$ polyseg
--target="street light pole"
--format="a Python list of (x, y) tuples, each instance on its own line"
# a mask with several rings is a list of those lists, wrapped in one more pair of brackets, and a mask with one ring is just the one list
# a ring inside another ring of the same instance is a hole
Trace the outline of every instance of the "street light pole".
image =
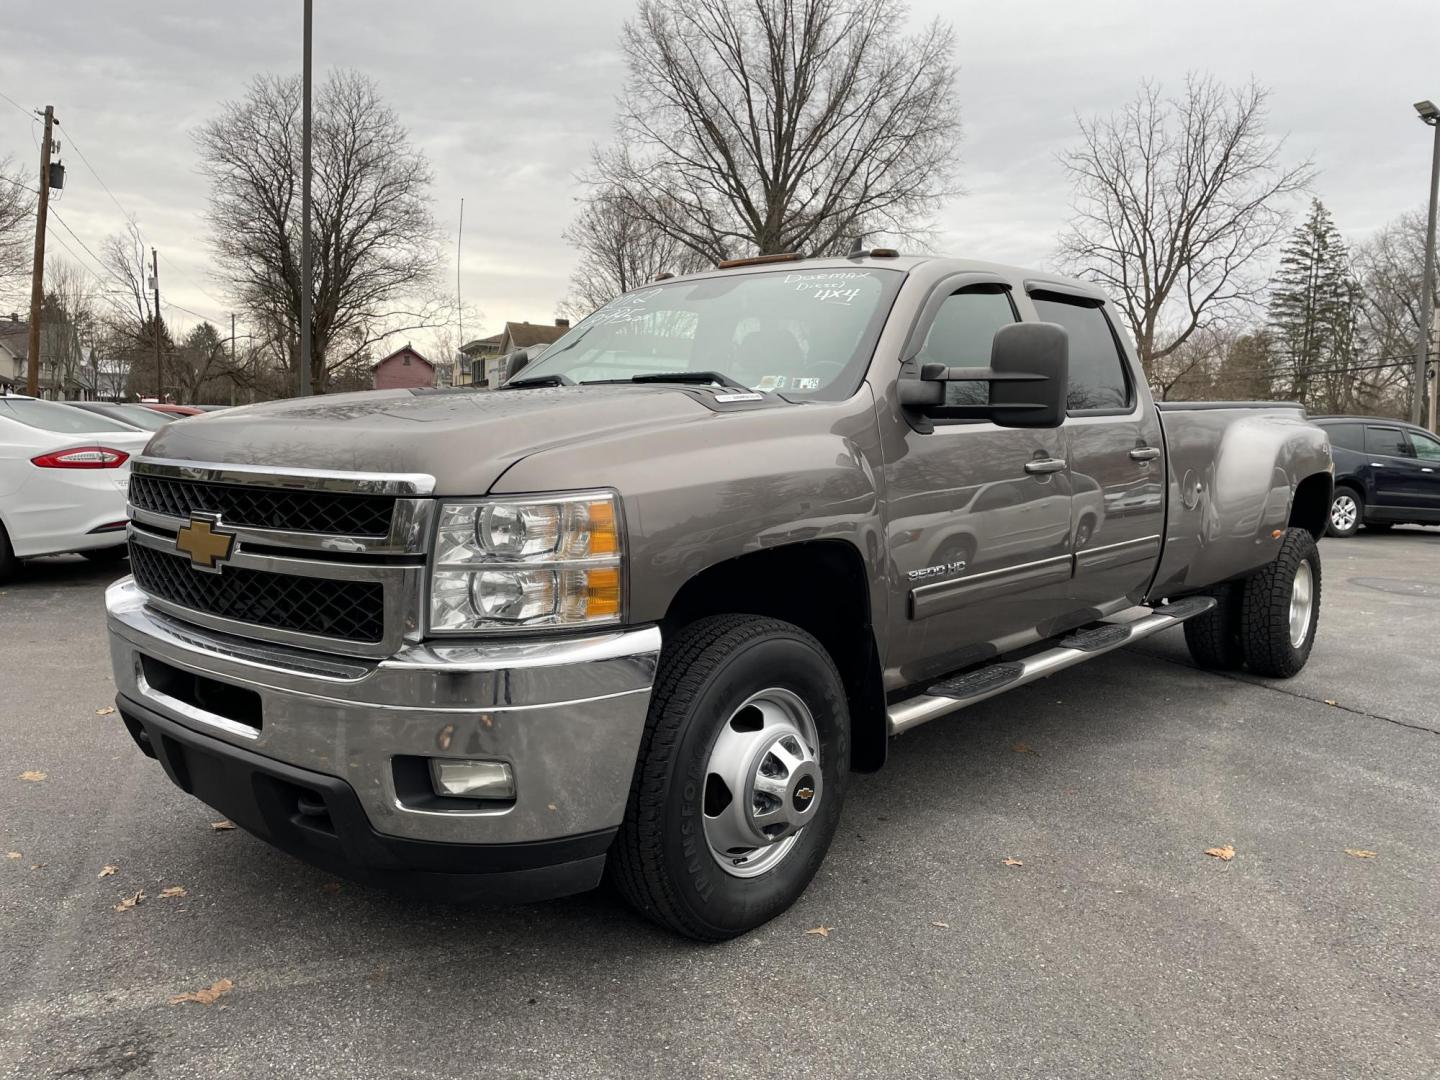
[(311, 166), (312, 0), (303, 0), (303, 49), (302, 162), (302, 215), (300, 309), (300, 365), (298, 394), (303, 397), (311, 393), (312, 365), (312, 260), (310, 229), (311, 221)]
[[(1437, 201), (1440, 191), (1440, 107), (1427, 100), (1414, 104), (1423, 122), (1435, 129), (1430, 182), (1425, 258), (1422, 277), (1423, 282), (1418, 313), (1420, 323), (1416, 355), (1415, 381), (1410, 421), (1418, 426), (1422, 423), (1422, 407), (1426, 394), (1426, 372), (1432, 320), (1435, 306), (1434, 295)], [(1436, 429), (1436, 418), (1432, 412), (1430, 420), (1432, 430)]]

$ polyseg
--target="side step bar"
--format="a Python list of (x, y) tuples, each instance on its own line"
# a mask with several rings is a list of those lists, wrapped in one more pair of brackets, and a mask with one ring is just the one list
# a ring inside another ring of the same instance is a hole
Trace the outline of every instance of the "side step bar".
[(1062, 637), (1050, 648), (1022, 660), (1002, 661), (935, 683), (923, 693), (889, 707), (887, 711), (889, 733), (896, 736), (921, 724), (1131, 644), (1210, 610), (1217, 603), (1213, 597), (1195, 596), (1156, 606), (1137, 620), (1125, 623), (1103, 622)]

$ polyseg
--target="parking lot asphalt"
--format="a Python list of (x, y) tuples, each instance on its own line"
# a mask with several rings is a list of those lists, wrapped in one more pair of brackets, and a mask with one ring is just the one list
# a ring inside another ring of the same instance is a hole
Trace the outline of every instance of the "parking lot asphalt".
[[(698, 947), (642, 922), (606, 893), (523, 908), (452, 907), (417, 903), (330, 878), (238, 831), (213, 831), (216, 814), (173, 787), (104, 710), (112, 699), (100, 593), (116, 572), (71, 559), (39, 560), (0, 593), (0, 1063), (0, 1074), (21, 1077), (599, 1077), (603, 1076), (904, 1077), (1431, 1078), (1440, 1070), (1440, 530), (1402, 529), (1324, 543), (1322, 624), (1308, 669), (1286, 684), (1194, 670), (1176, 630), (898, 738), (882, 773), (853, 779), (838, 840), (808, 893), (790, 913), (730, 944)], [(221, 980), (234, 987), (211, 1005), (168, 1000)], [(1204, 853), (1230, 845), (1229, 862)]]

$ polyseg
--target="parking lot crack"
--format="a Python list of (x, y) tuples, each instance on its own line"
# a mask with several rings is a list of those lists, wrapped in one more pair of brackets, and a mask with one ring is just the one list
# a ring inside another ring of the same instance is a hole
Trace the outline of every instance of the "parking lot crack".
[(1210, 671), (1184, 661), (1131, 647), (1123, 651), (1209, 675), (1331, 708), (1364, 718), (1382, 721), (1396, 726), (1440, 736), (1440, 729), (1368, 711), (1327, 699), (1322, 699), (1277, 685), (1248, 678), (1238, 674), (1220, 671)]

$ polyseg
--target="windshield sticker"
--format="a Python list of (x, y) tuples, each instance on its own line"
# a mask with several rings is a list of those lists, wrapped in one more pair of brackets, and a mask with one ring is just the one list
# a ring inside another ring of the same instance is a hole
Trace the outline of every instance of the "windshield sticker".
[(617, 299), (600, 311), (593, 314), (587, 322), (592, 322), (597, 325), (635, 321), (650, 314), (650, 310), (647, 306), (650, 301), (660, 294), (662, 290), (657, 287), (632, 293)]
[(793, 286), (795, 290), (808, 296), (817, 302), (846, 305), (850, 304), (862, 294), (861, 282), (873, 280), (868, 273), (852, 271), (838, 271), (830, 273), (817, 273), (811, 272), (787, 274), (783, 283)]
[(794, 384), (794, 389), (803, 391), (814, 390), (820, 388), (821, 380), (818, 378), (796, 378)]
[(765, 375), (760, 380), (756, 388), (761, 391), (768, 391), (781, 390), (787, 388), (787, 377), (783, 375)]

